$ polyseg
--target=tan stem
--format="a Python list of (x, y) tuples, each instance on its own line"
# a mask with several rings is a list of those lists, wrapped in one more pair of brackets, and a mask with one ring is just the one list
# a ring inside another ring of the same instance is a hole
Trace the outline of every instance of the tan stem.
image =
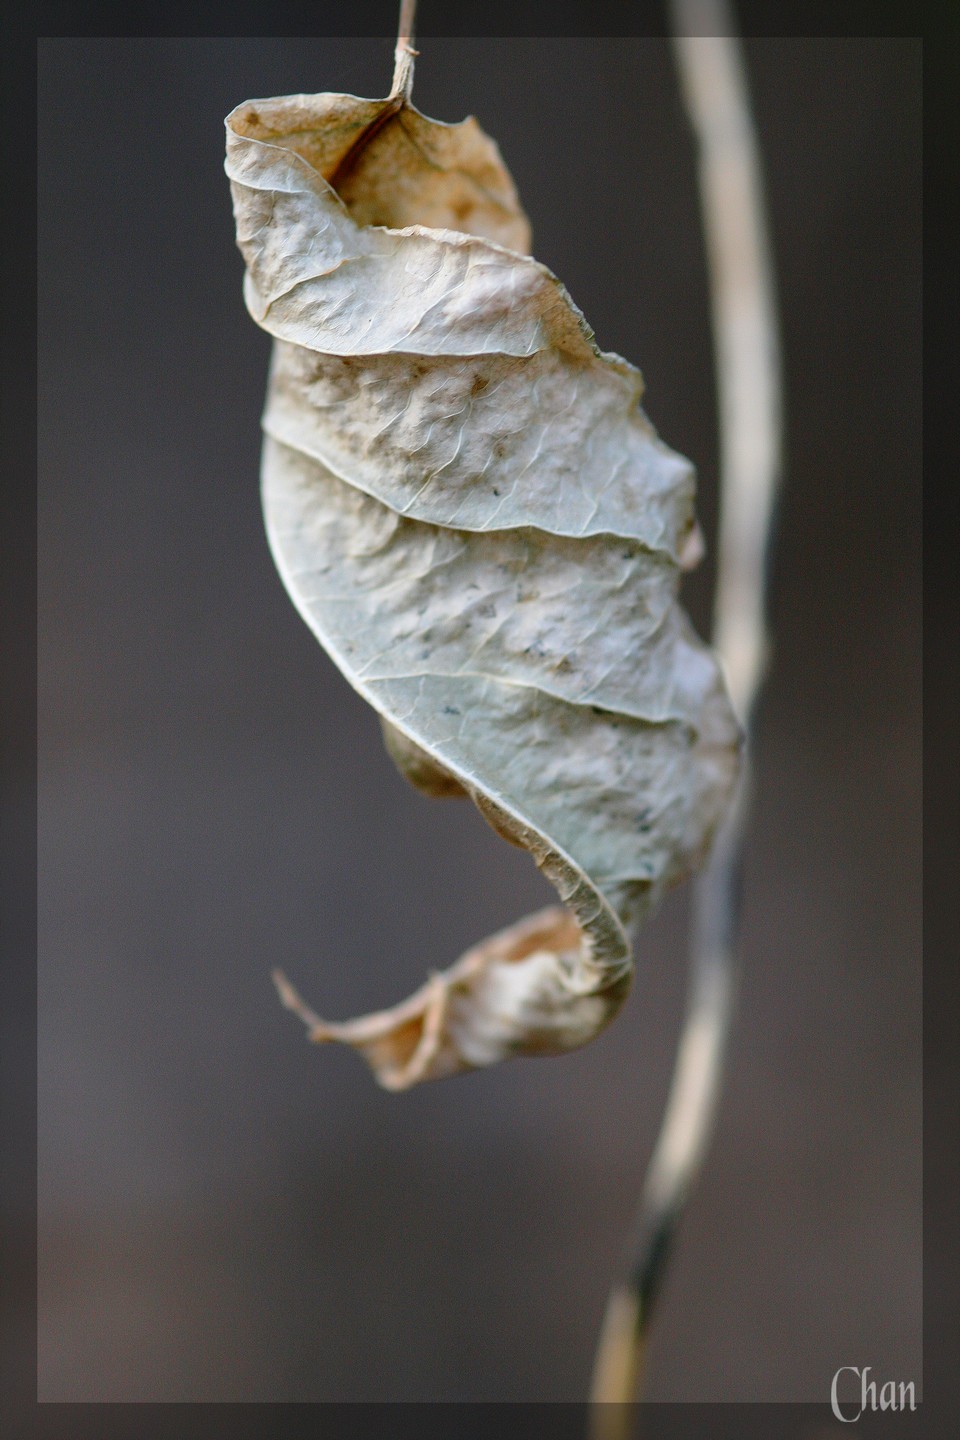
[(414, 70), (414, 59), (418, 53), (413, 47), (416, 4), (416, 0), (401, 0), (397, 42), (395, 52), (395, 69), (390, 93), (391, 97), (402, 96), (404, 100), (409, 100), (412, 90)]
[(734, 804), (694, 890), (690, 988), (665, 1115), (644, 1182), (636, 1226), (623, 1275), (611, 1292), (599, 1341), (591, 1391), (593, 1440), (625, 1440), (631, 1429), (631, 1409), (645, 1367), (650, 1318), (680, 1216), (710, 1140), (733, 1017), (737, 972), (737, 903), (749, 798), (749, 743), (752, 717), (767, 658), (764, 578), (773, 505), (781, 471), (781, 380), (777, 318), (759, 156), (739, 44), (725, 0), (672, 0), (675, 52), (685, 104), (699, 148), (699, 182), (708, 256), (719, 412), (721, 511), (713, 637), (748, 744), (747, 761)]

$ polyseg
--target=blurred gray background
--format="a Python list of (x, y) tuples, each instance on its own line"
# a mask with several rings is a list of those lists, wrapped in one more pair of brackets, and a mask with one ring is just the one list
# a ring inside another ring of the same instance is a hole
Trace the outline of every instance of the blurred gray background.
[[(383, 753), (377, 721), (319, 649), (282, 590), (262, 534), (256, 470), (269, 341), (246, 315), (222, 155), (222, 117), (242, 99), (317, 88), (383, 95), (392, 71), (392, 39), (58, 40), (40, 43), (40, 1055), (40, 1399), (54, 1401), (574, 1400), (584, 1397), (600, 1317), (665, 1096), (684, 993), (686, 894), (675, 893), (640, 939), (636, 988), (618, 1022), (588, 1049), (560, 1060), (526, 1061), (393, 1097), (378, 1090), (353, 1054), (309, 1046), (268, 980), (277, 963), (331, 1019), (393, 1002), (474, 941), (550, 898), (530, 860), (502, 843), (467, 804), (429, 802), (407, 787)], [(716, 1140), (683, 1229), (655, 1331), (650, 1400), (827, 1400), (834, 1370), (851, 1363), (921, 1387), (920, 698), (920, 42), (891, 40), (753, 39), (746, 47), (769, 184), (788, 381), (789, 461), (772, 595), (777, 651), (758, 731), (756, 811), (747, 871), (741, 1008)], [(647, 376), (646, 409), (666, 440), (699, 465), (701, 521), (712, 539), (716, 517), (716, 434), (707, 292), (692, 149), (665, 40), (423, 40), (413, 97), (425, 112), (450, 121), (472, 111), (499, 142), (533, 223), (536, 255), (560, 275), (606, 347), (635, 360)], [(685, 587), (697, 627), (708, 628), (711, 560)]]

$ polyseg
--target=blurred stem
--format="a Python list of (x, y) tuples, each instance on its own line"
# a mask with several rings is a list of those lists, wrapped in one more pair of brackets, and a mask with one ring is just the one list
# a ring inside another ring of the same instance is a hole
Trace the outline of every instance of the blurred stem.
[(701, 202), (707, 247), (719, 412), (721, 511), (712, 637), (746, 738), (744, 765), (734, 802), (713, 846), (709, 863), (694, 886), (688, 1002), (665, 1113), (643, 1186), (638, 1215), (623, 1275), (611, 1292), (599, 1341), (591, 1392), (591, 1429), (594, 1440), (623, 1440), (630, 1432), (630, 1409), (643, 1376), (651, 1316), (682, 1212), (709, 1142), (723, 1077), (736, 990), (740, 877), (750, 795), (750, 740), (756, 699), (766, 665), (765, 573), (770, 529), (781, 464), (781, 382), (777, 317), (758, 150), (749, 104), (742, 54), (725, 0), (671, 0), (675, 53), (684, 101), (698, 146)]
[(418, 52), (413, 47), (416, 5), (416, 0), (401, 0), (398, 28), (398, 36), (395, 51), (395, 67), (390, 97), (402, 97), (404, 101), (408, 101), (412, 91), (414, 68), (414, 60)]

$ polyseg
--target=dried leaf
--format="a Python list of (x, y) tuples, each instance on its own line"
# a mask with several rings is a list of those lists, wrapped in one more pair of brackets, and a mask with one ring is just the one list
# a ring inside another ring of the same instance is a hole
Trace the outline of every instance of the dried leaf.
[(473, 120), (442, 126), (401, 101), (318, 94), (246, 103), (227, 117), (227, 155), (249, 312), (275, 339), (264, 426), (263, 500), (274, 559), (296, 606), (349, 681), (380, 712), (390, 753), (410, 780), (431, 795), (469, 794), (496, 831), (529, 851), (564, 902), (489, 938), (394, 1009), (338, 1025), (319, 1020), (282, 979), (281, 995), (310, 1025), (312, 1039), (345, 1041), (365, 1055), (382, 1085), (397, 1089), (520, 1054), (557, 1053), (585, 1043), (617, 1013), (633, 973), (628, 932), (664, 891), (700, 861), (729, 799), (740, 738), (713, 655), (694, 634), (676, 599), (679, 571), (698, 551), (691, 466), (660, 442), (640, 406), (642, 377), (626, 360), (599, 351), (591, 331), (556, 276), (528, 256), (529, 227), (498, 151)]

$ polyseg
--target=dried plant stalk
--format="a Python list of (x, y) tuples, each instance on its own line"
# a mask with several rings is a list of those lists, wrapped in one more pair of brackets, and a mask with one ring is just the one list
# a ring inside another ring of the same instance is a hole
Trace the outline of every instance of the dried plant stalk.
[[(721, 0), (674, 0), (675, 49), (685, 102), (700, 150), (700, 186), (709, 260), (721, 441), (721, 521), (713, 636), (733, 701), (748, 736), (767, 658), (764, 578), (773, 506), (780, 479), (782, 440), (779, 334), (760, 165), (742, 60), (728, 8)], [(644, 1183), (637, 1222), (623, 1277), (611, 1293), (599, 1342), (591, 1391), (593, 1440), (623, 1440), (630, 1432), (629, 1408), (643, 1375), (651, 1317), (676, 1229), (710, 1137), (721, 1084), (734, 1006), (739, 885), (749, 800), (749, 771), (745, 765), (733, 806), (694, 891), (691, 981), (686, 1015), (665, 1116)]]

